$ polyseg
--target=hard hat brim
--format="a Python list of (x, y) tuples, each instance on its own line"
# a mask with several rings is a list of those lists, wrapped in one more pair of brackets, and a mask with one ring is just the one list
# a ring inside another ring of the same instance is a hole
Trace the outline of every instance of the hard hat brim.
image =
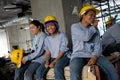
[(109, 21), (105, 22), (106, 25), (111, 24), (111, 23), (112, 22)]
[(100, 12), (100, 10), (93, 8), (89, 8), (91, 9), (88, 9), (78, 15), (82, 16), (86, 11), (91, 10), (95, 11), (95, 12), (97, 16)]
[(79, 13), (79, 17), (81, 17), (84, 13), (85, 15), (86, 11), (91, 10), (95, 11), (96, 15), (100, 13), (100, 10), (95, 8), (93, 5), (87, 5), (85, 6), (81, 9)]
[(48, 23), (46, 22), (54, 21), (58, 22), (56, 18), (57, 17), (50, 15), (52, 16), (47, 16), (44, 20), (44, 24)]

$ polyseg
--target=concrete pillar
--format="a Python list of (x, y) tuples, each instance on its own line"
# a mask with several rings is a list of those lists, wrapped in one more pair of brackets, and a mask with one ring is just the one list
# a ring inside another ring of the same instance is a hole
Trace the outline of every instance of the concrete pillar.
[(79, 14), (79, 11), (82, 6), (82, 0), (62, 0), (62, 3), (64, 15), (64, 19), (65, 23), (66, 33), (68, 37), (69, 41), (69, 46), (71, 47), (72, 46), (71, 39), (71, 26), (74, 22), (75, 23), (79, 21), (79, 19), (78, 15), (74, 14), (72, 14), (73, 12), (73, 10), (76, 6)]
[(73, 9), (75, 6), (78, 8), (78, 13), (79, 11), (79, 10), (82, 5), (82, 1), (80, 0), (31, 0), (32, 15), (33, 19), (37, 19), (41, 21), (42, 23), (44, 19), (44, 18), (49, 15), (53, 15), (56, 16), (57, 20), (58, 19), (60, 27), (60, 31), (61, 30), (64, 32), (66, 32), (69, 39), (70, 44), (71, 46), (71, 29), (70, 31), (71, 25), (72, 23), (80, 21), (79, 20), (79, 19), (77, 15), (72, 15)]

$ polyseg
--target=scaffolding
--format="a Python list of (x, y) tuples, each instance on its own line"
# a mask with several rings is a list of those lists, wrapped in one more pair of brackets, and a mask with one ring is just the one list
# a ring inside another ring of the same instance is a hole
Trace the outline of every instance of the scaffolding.
[[(83, 6), (86, 5), (91, 4), (89, 5), (94, 5), (95, 7), (96, 8), (100, 10), (100, 14), (96, 17), (99, 18), (103, 19), (102, 20), (103, 26), (103, 31), (105, 32), (106, 31), (105, 24), (106, 18), (109, 17), (111, 18), (113, 14), (116, 21), (116, 18), (120, 12), (120, 4), (119, 0), (88, 0), (90, 1), (86, 0), (83, 0)], [(119, 2), (119, 3), (118, 4), (118, 2)]]

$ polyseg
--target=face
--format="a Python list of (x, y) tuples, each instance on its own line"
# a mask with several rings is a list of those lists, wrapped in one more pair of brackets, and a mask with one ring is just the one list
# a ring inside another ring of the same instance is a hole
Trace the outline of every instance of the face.
[(111, 27), (112, 25), (112, 23), (108, 24), (106, 26), (107, 29)]
[(30, 30), (33, 35), (37, 35), (40, 31), (40, 27), (36, 28), (38, 27), (33, 24), (30, 24)]
[(46, 26), (46, 30), (47, 30), (49, 34), (55, 34), (56, 32), (56, 28), (54, 24), (48, 24), (50, 25)]
[(95, 11), (91, 11), (93, 10), (90, 11), (83, 15), (83, 18), (86, 23), (91, 24), (94, 22), (96, 16)]

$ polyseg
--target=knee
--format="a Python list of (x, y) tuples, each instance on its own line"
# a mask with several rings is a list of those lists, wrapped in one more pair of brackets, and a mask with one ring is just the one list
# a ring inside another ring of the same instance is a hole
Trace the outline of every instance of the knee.
[[(79, 66), (78, 66), (71, 63), (70, 66), (70, 74), (76, 75), (80, 75), (81, 71), (82, 73), (82, 68), (83, 67)], [(81, 67), (80, 69), (79, 67), (80, 67)]]
[(65, 67), (60, 64), (56, 64), (54, 68), (54, 70), (58, 70), (56, 71), (60, 70), (65, 69), (63, 68)]
[(72, 63), (70, 63), (70, 72), (72, 73), (76, 73), (77, 71), (77, 67), (76, 69), (77, 66)]
[(26, 72), (25, 75), (24, 75), (27, 80), (29, 80), (29, 77), (33, 75), (32, 74), (28, 72)]
[(55, 75), (56, 74), (60, 73), (64, 73), (64, 67), (59, 65), (55, 65), (54, 70)]
[(18, 72), (17, 70), (15, 74), (18, 76), (23, 75), (24, 75), (24, 71), (20, 70), (18, 70)]
[(40, 80), (41, 79), (43, 74), (45, 70), (45, 68), (40, 67), (36, 70), (35, 74), (36, 72), (36, 76), (37, 80)]
[(70, 74), (76, 75), (80, 75), (80, 74), (77, 69), (76, 69), (72, 67), (72, 69), (70, 66)]

